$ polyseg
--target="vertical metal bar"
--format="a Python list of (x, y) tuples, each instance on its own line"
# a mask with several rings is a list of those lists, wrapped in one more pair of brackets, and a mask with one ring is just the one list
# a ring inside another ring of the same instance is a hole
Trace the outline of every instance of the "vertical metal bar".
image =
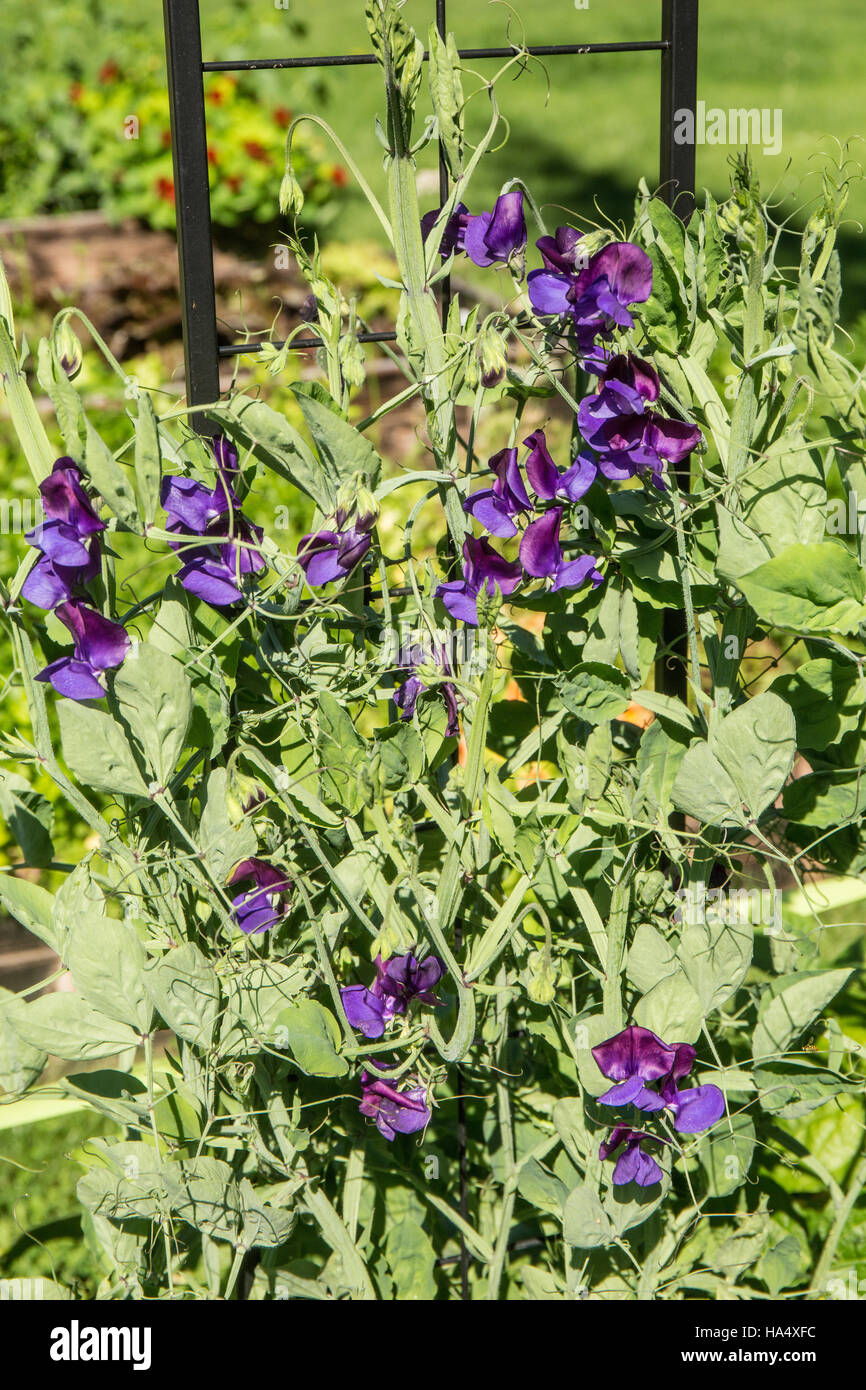
[(666, 46), (662, 52), (660, 153), (660, 172), (662, 196), (684, 221), (688, 221), (694, 209), (695, 173), (695, 146), (693, 142), (677, 143), (677, 113), (688, 111), (695, 115), (697, 99), (698, 29), (698, 0), (662, 0), (662, 39)]
[[(163, 0), (173, 165), (187, 400), (192, 406), (216, 401), (219, 396), (219, 366), (208, 175), (207, 141), (203, 83), (199, 0)], [(201, 433), (213, 433), (202, 413), (190, 416), (191, 425)]]
[[(698, 25), (698, 0), (662, 0), (662, 38), (666, 45), (662, 52), (660, 133), (660, 194), (684, 222), (689, 220), (695, 208), (695, 144), (677, 142), (678, 114), (687, 111), (695, 115), (697, 99)], [(669, 654), (656, 664), (656, 686), (661, 692), (685, 701), (687, 696), (687, 631), (684, 611), (667, 609), (663, 617), (662, 641)], [(688, 459), (676, 469), (677, 484), (683, 494), (690, 492), (690, 464)]]

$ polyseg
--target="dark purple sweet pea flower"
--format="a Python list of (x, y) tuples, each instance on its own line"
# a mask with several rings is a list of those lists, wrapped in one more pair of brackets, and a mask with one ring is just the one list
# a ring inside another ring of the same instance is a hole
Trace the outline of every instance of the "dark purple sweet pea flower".
[(539, 499), (546, 501), (562, 498), (571, 502), (578, 502), (589, 489), (598, 474), (595, 458), (587, 451), (580, 452), (569, 469), (562, 474), (547, 449), (545, 433), (540, 428), (522, 442), (530, 451), (524, 465), (528, 482)]
[(377, 1127), (385, 1139), (393, 1141), (397, 1133), (409, 1134), (424, 1129), (431, 1117), (424, 1087), (414, 1087), (401, 1092), (384, 1080), (373, 1076), (364, 1071), (361, 1075), (362, 1099), (359, 1106), (360, 1113), (376, 1120)]
[(619, 1186), (633, 1182), (642, 1187), (650, 1187), (663, 1178), (663, 1170), (651, 1155), (643, 1151), (642, 1146), (645, 1142), (667, 1142), (642, 1131), (633, 1130), (627, 1125), (616, 1126), (608, 1139), (599, 1146), (599, 1159), (606, 1160), (624, 1143), (623, 1148), (617, 1160), (612, 1177), (613, 1184)]
[(648, 363), (630, 354), (612, 357), (600, 378), (600, 389), (582, 400), (578, 413), (578, 425), (583, 437), (597, 455), (599, 469), (609, 480), (622, 480), (648, 469), (654, 486), (665, 491), (663, 473), (667, 463), (677, 464), (695, 448), (702, 438), (699, 428), (658, 415), (646, 408), (659, 397), (659, 380), (654, 368)]
[[(719, 1088), (711, 1084), (696, 1087), (680, 1092), (675, 1084), (689, 1074), (696, 1058), (695, 1048), (688, 1044), (667, 1044), (650, 1030), (632, 1024), (617, 1035), (593, 1048), (592, 1054), (601, 1072), (617, 1084), (597, 1099), (600, 1104), (615, 1106), (632, 1105), (647, 1113), (669, 1108), (674, 1116), (674, 1128), (680, 1133), (696, 1133), (708, 1128), (724, 1114), (724, 1096)], [(660, 1091), (649, 1090), (648, 1082), (660, 1082)]]
[(588, 264), (588, 257), (581, 255), (582, 234), (572, 227), (559, 227), (553, 236), (543, 236), (537, 240), (536, 245), (541, 254), (546, 270), (568, 276), (574, 275)]
[(341, 531), (325, 530), (305, 535), (300, 541), (297, 558), (311, 587), (318, 587), (333, 581), (346, 578), (369, 551), (371, 544), (371, 535), (356, 526), (350, 526)]
[[(580, 350), (589, 351), (597, 335), (610, 336), (614, 329), (634, 326), (629, 305), (647, 300), (652, 292), (652, 262), (641, 248), (630, 242), (613, 242), (592, 256), (584, 268), (577, 270), (547, 268), (531, 272), (528, 278), (529, 299), (538, 314), (559, 316), (570, 315), (574, 321)], [(556, 265), (555, 250), (548, 245), (543, 250), (546, 266)], [(557, 258), (567, 263), (567, 255)]]
[(239, 457), (237, 448), (229, 439), (222, 435), (214, 435), (210, 441), (220, 476), (224, 478), (228, 475), (237, 474), (239, 467)]
[(176, 475), (164, 477), (161, 484), (160, 500), (169, 518), (168, 529), (184, 535), (204, 536), (213, 523), (221, 520), (231, 509), (239, 509), (240, 503), (232, 490), (221, 478), (212, 489), (192, 478)]
[(30, 602), (43, 609), (53, 609), (72, 598), (77, 590), (82, 588), (100, 573), (100, 552), (98, 539), (94, 538), (88, 544), (89, 561), (83, 566), (67, 566), (54, 561), (47, 555), (41, 555), (29, 573), (22, 587), (21, 594)]
[(486, 267), (498, 262), (508, 262), (522, 254), (526, 245), (527, 233), (523, 207), (523, 194), (520, 189), (499, 196), (493, 211), (468, 217), (463, 238), (464, 249), (472, 261), (479, 266)]
[[(246, 519), (241, 512), (239, 501), (220, 466), (220, 478), (212, 489), (191, 478), (173, 476), (162, 479), (161, 502), (169, 517), (167, 529), (178, 536), (178, 541), (170, 543), (174, 550), (182, 552), (185, 559), (177, 577), (182, 586), (214, 607), (231, 606), (243, 598), (240, 581), (244, 576), (261, 572), (267, 565), (258, 548), (263, 536), (263, 530)], [(231, 460), (233, 446), (217, 439), (220, 450), (218, 456)]]
[(340, 991), (348, 1022), (372, 1040), (384, 1035), (386, 1025), (394, 1016), (405, 1014), (408, 1003), (415, 998), (426, 1004), (435, 1005), (441, 1003), (432, 992), (445, 972), (444, 963), (434, 955), (427, 956), (420, 963), (411, 952), (383, 963), (381, 956), (376, 956), (376, 978), (370, 988), (359, 985), (345, 987)]
[(527, 527), (520, 544), (520, 561), (526, 573), (535, 578), (549, 578), (553, 580), (552, 589), (577, 588), (589, 580), (596, 587), (603, 582), (603, 576), (597, 568), (595, 557), (584, 555), (568, 561), (564, 559), (559, 537), (562, 514), (562, 507), (554, 507)]
[(232, 900), (233, 914), (240, 930), (248, 935), (261, 933), (273, 927), (288, 911), (287, 897), (293, 885), (281, 870), (259, 858), (250, 858), (237, 865), (227, 881), (231, 887), (243, 881), (251, 881), (255, 886), (239, 894)]
[[(412, 720), (418, 697), (430, 688), (417, 673), (418, 666), (433, 666), (447, 675), (452, 674), (443, 643), (434, 643), (432, 652), (421, 643), (414, 643), (403, 657), (404, 666), (409, 667), (412, 673), (394, 693), (394, 702), (401, 711), (401, 720), (408, 722)], [(450, 681), (436, 683), (433, 689), (444, 701), (448, 717), (445, 736), (456, 737), (459, 733), (459, 722), (456, 689)]]
[(58, 693), (77, 701), (103, 698), (106, 692), (105, 672), (122, 664), (130, 648), (130, 638), (122, 626), (113, 622), (79, 600), (73, 600), (60, 604), (56, 609), (56, 615), (72, 634), (74, 641), (73, 656), (62, 658), (48, 665), (36, 678), (41, 681), (49, 682)]
[(518, 464), (518, 452), (516, 448), (506, 448), (501, 450), (489, 460), (489, 465), (496, 478), (491, 488), (480, 490), (470, 495), (464, 503), (464, 510), (482, 525), (490, 535), (506, 538), (513, 537), (518, 531), (512, 517), (532, 508)]
[(474, 626), (478, 625), (478, 599), (481, 594), (492, 597), (497, 591), (504, 596), (511, 594), (519, 586), (522, 576), (520, 563), (507, 561), (495, 551), (487, 540), (468, 536), (463, 542), (464, 572), (462, 580), (445, 582), (437, 587), (435, 595), (441, 597), (445, 607), (452, 616)]
[[(450, 255), (464, 250), (464, 237), (469, 216), (469, 210), (462, 202), (458, 202), (443, 231), (440, 246), (440, 253), (443, 259), (447, 259)], [(422, 235), (425, 241), (430, 234), (434, 225), (442, 210), (441, 207), (425, 213), (421, 220)]]
[(39, 549), (55, 563), (72, 568), (88, 566), (91, 558), (88, 543), (91, 537), (105, 529), (105, 523), (98, 518), (83, 488), (81, 471), (71, 458), (61, 457), (55, 461), (50, 475), (39, 484), (45, 518), (25, 537), (28, 543)]

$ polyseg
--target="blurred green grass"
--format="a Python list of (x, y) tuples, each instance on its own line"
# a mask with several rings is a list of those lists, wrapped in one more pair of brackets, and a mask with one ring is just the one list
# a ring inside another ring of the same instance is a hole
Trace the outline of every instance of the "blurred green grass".
[[(861, 159), (859, 142), (866, 133), (866, 97), (856, 25), (863, 12), (850, 0), (826, 0), (819, 8), (807, 0), (766, 0), (760, 5), (733, 7), (726, 0), (700, 0), (699, 97), (710, 107), (782, 110), (782, 153), (776, 156), (755, 155), (763, 191), (784, 201), (785, 210), (808, 203), (818, 192), (816, 152), (850, 140), (852, 158)], [(554, 58), (507, 76), (497, 89), (497, 98), (511, 128), (507, 146), (484, 160), (474, 185), (473, 206), (489, 206), (506, 177), (524, 176), (554, 219), (557, 204), (592, 219), (594, 199), (608, 216), (629, 218), (638, 178), (658, 184), (659, 58), (655, 52)], [(447, 19), (463, 47), (492, 46), (522, 39), (534, 44), (655, 39), (660, 35), (661, 4), (656, 0), (590, 0), (589, 9), (576, 9), (572, 0), (550, 0), (543, 6), (523, 0), (464, 3), (451, 0)], [(373, 121), (383, 106), (379, 76), (375, 68), (350, 68), (327, 73), (330, 100), (325, 113), (381, 191), (381, 152)], [(284, 55), (368, 51), (362, 0), (327, 0), (326, 5), (303, 8), (307, 31)], [(844, 314), (850, 323), (866, 306), (866, 268), (856, 221), (866, 222), (866, 183), (852, 187), (848, 223), (840, 237), (848, 291)], [(727, 192), (729, 147), (704, 145), (697, 150), (697, 182), (721, 196)], [(335, 222), (328, 236), (366, 235), (374, 230), (373, 219), (359, 208)], [(224, 7), (224, 0), (201, 0), (205, 59), (230, 58), (238, 52), (216, 51), (207, 27)], [(407, 0), (404, 15), (424, 34), (435, 10), (431, 0)], [(479, 77), (465, 76), (467, 93), (496, 71), (497, 59), (472, 64)], [(470, 105), (470, 132), (479, 132), (486, 115), (486, 99), (480, 94)], [(278, 73), (284, 100), (292, 106), (295, 73)]]

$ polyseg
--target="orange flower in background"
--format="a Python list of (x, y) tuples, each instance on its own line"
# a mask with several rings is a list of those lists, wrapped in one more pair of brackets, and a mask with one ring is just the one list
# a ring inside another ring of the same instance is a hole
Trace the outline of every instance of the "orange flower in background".
[(109, 60), (100, 68), (98, 76), (101, 83), (106, 84), (114, 82), (120, 76), (120, 70), (116, 62)]
[(290, 109), (283, 106), (278, 106), (273, 113), (274, 119), (277, 125), (284, 129), (288, 127), (293, 117), (293, 113)]
[(633, 724), (643, 729), (647, 728), (653, 721), (655, 717), (653, 713), (639, 704), (631, 702), (624, 712), (616, 717), (621, 721)]
[(155, 190), (159, 198), (164, 201), (169, 201), (174, 204), (175, 198), (175, 191), (173, 179), (161, 177), (156, 180), (155, 186)]
[(503, 693), (503, 700), (526, 702), (525, 698), (516, 680), (512, 677), (508, 682)]
[(84, 88), (82, 83), (76, 81), (71, 84), (69, 88), (69, 98), (71, 102), (75, 103), (79, 102), (84, 92)]
[(341, 187), (345, 186), (349, 180), (348, 172), (341, 166), (335, 166), (331, 176), (331, 180), (336, 186)]

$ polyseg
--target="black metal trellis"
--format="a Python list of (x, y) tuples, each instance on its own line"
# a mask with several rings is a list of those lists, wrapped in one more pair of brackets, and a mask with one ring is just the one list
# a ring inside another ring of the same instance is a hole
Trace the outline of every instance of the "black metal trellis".
[[(372, 54), (345, 54), (253, 60), (203, 61), (198, 0), (163, 0), (170, 108), (187, 398), (191, 406), (213, 402), (219, 398), (219, 360), (260, 349), (258, 343), (219, 344), (216, 317), (203, 74), (217, 72), (369, 66), (377, 61)], [(529, 46), (528, 52), (535, 57), (559, 57), (627, 52), (655, 52), (661, 55), (660, 149), (660, 189), (663, 197), (686, 221), (694, 208), (695, 152), (693, 144), (678, 144), (675, 138), (676, 112), (694, 109), (697, 100), (698, 0), (662, 0), (661, 37), (657, 40), (610, 43)], [(511, 56), (516, 50), (509, 46), (459, 50), (463, 59), (478, 60)], [(436, 22), (441, 33), (446, 33), (446, 0), (435, 0)], [(440, 191), (443, 201), (448, 189), (448, 169), (440, 150)], [(394, 341), (393, 331), (358, 335), (365, 342)], [(318, 347), (319, 339), (309, 336), (294, 340), (293, 350)], [(202, 416), (193, 416), (193, 424), (203, 432), (211, 432)], [(444, 283), (443, 298), (446, 308), (451, 287)]]

